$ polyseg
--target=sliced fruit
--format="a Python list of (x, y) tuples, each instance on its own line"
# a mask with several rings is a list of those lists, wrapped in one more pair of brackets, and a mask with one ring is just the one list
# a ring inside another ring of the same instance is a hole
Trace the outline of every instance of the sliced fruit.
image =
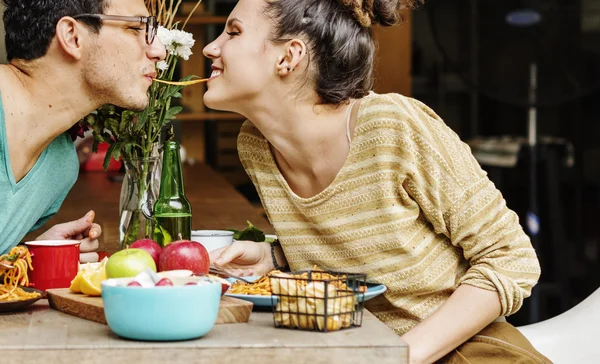
[(156, 285), (157, 286), (173, 286), (173, 285), (172, 281), (168, 278), (163, 278), (157, 282)]
[(99, 270), (97, 269), (104, 268), (106, 265), (107, 260), (108, 262), (108, 257), (104, 257), (101, 261), (93, 263), (82, 263), (84, 264), (79, 263), (78, 267), (78, 271)]
[(71, 282), (71, 284), (69, 288), (70, 290), (71, 291), (75, 293), (82, 293), (80, 284), (81, 282), (81, 275), (79, 272)]
[(96, 271), (86, 271), (81, 274), (81, 280), (80, 284), (81, 292), (87, 295), (92, 296), (101, 296), (101, 282), (106, 279), (105, 270), (101, 269)]

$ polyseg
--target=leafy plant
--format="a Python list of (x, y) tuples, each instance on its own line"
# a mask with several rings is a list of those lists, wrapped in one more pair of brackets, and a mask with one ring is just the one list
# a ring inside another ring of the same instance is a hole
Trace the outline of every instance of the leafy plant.
[(273, 242), (277, 240), (272, 238), (265, 236), (265, 233), (256, 227), (249, 221), (247, 221), (248, 226), (249, 227), (243, 230), (230, 229), (228, 230), (234, 232), (233, 238), (236, 240), (245, 240), (257, 242)]
[[(122, 158), (132, 161), (136, 160), (140, 162), (140, 173), (134, 177), (139, 181), (139, 189), (130, 193), (137, 193), (137, 201), (143, 201), (143, 197), (147, 196), (150, 159), (159, 155), (159, 138), (162, 132), (168, 132), (170, 124), (182, 110), (181, 106), (173, 105), (172, 100), (182, 98), (181, 90), (184, 86), (161, 83), (154, 81), (148, 90), (149, 104), (143, 111), (137, 112), (112, 105), (104, 105), (85, 117), (72, 134), (81, 135), (86, 128), (91, 129), (94, 140), (92, 148), (96, 153), (101, 142), (109, 145), (103, 165), (107, 171), (111, 158), (118, 160)], [(150, 14), (156, 16), (159, 27), (157, 31), (157, 38), (165, 47), (167, 51), (166, 59), (156, 64), (157, 79), (165, 81), (173, 81), (177, 64), (181, 60), (188, 60), (195, 42), (192, 35), (182, 30), (202, 1), (198, 0), (183, 24), (176, 20), (176, 14), (183, 0), (145, 0), (145, 4)], [(153, 232), (164, 234), (160, 226), (156, 224), (151, 206), (145, 211), (138, 206), (129, 217), (121, 210), (121, 221), (127, 226), (121, 244), (134, 241), (140, 229), (145, 229), (145, 236), (152, 236)], [(187, 81), (199, 77), (189, 74), (178, 81)], [(149, 221), (145, 228), (141, 221)], [(167, 139), (172, 137), (172, 132), (167, 135)]]

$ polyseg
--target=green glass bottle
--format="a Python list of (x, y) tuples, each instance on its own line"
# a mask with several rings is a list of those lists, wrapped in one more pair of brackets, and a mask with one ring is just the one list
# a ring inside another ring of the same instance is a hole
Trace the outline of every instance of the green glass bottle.
[(184, 239), (191, 240), (191, 205), (185, 196), (180, 153), (180, 148), (179, 143), (172, 141), (167, 141), (164, 145), (164, 151), (161, 181), (159, 196), (154, 206), (154, 216), (156, 220), (157, 226), (155, 230), (155, 240), (163, 247), (173, 241)]

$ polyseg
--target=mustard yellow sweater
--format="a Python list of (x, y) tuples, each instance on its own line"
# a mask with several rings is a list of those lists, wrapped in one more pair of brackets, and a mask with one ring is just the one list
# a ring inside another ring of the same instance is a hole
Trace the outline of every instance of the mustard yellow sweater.
[(502, 196), (473, 157), (467, 145), (429, 108), (416, 100), (396, 94), (379, 95), (371, 92), (361, 103), (348, 158), (331, 185), (315, 196), (302, 199), (292, 191), (279, 171), (267, 141), (249, 120), (243, 124), (238, 139), (238, 152), (244, 167), (257, 189), (269, 219), (280, 240), (286, 257), (292, 270), (308, 269), (314, 265), (331, 270), (366, 273), (368, 281), (384, 284), (389, 288), (385, 294), (367, 303), (367, 309), (401, 335), (430, 315), (463, 283), (499, 293), (503, 316), (516, 313), (541, 274), (536, 254), (515, 213), (508, 209)]

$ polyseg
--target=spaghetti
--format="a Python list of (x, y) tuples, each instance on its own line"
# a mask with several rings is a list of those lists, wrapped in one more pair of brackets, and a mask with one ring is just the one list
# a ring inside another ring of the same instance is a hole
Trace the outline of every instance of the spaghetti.
[(16, 246), (11, 249), (8, 254), (0, 255), (0, 262), (5, 265), (12, 266), (12, 268), (4, 268), (0, 273), (3, 277), (0, 287), (0, 302), (9, 301), (17, 301), (35, 298), (41, 295), (37, 292), (27, 292), (18, 286), (27, 286), (29, 282), (27, 273), (28, 269), (33, 269), (31, 261), (31, 256), (28, 249), (23, 246)]

